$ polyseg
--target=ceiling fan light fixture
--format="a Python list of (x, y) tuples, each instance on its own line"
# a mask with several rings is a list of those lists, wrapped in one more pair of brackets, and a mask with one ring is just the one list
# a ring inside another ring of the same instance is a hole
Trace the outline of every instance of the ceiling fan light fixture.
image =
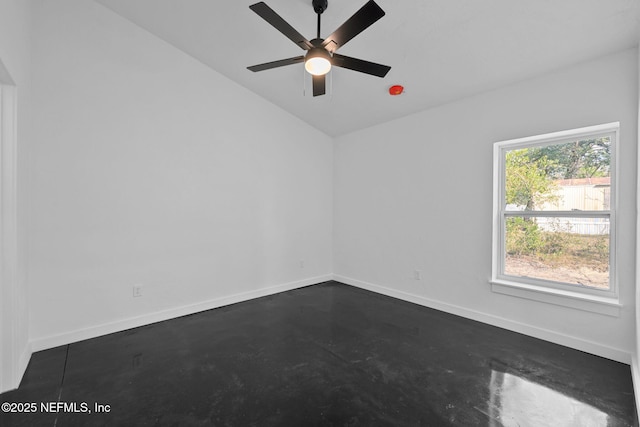
[(315, 76), (319, 76), (327, 74), (330, 70), (332, 65), (331, 62), (331, 56), (329, 52), (323, 48), (319, 47), (314, 47), (309, 50), (305, 57), (305, 67), (306, 71)]

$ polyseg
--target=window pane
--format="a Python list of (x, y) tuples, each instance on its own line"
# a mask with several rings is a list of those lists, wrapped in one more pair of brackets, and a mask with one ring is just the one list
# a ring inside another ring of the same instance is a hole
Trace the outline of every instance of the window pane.
[(609, 289), (609, 249), (610, 235), (608, 218), (568, 217), (559, 218), (545, 217), (528, 217), (517, 216), (506, 218), (505, 240), (504, 244), (505, 250), (504, 275), (526, 277), (565, 283), (593, 288)]
[(595, 211), (610, 210), (610, 180), (611, 138), (607, 136), (553, 145), (517, 149), (505, 151), (505, 209), (510, 211), (591, 210)]

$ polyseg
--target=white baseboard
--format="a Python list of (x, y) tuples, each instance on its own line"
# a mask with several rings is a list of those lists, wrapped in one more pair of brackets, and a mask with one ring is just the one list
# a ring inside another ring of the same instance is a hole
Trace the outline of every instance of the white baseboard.
[(640, 419), (640, 364), (639, 355), (635, 354), (632, 357), (631, 368), (632, 380), (634, 389), (635, 401), (638, 419)]
[[(332, 280), (410, 302), (534, 337), (627, 364), (632, 364), (632, 357), (629, 352), (523, 323), (416, 295), (379, 285), (362, 281), (344, 276), (327, 274), (325, 275), (222, 297), (206, 301), (129, 318), (55, 335), (37, 338), (32, 340), (20, 359), (21, 373), (26, 369), (31, 353), (75, 342), (150, 324), (257, 298)], [(640, 373), (637, 366), (632, 365), (636, 387), (640, 389)], [(640, 393), (636, 393), (637, 399)]]
[(34, 352), (43, 350), (125, 330), (200, 312), (261, 297), (295, 289), (331, 280), (331, 274), (320, 276), (263, 288), (222, 297), (210, 300), (151, 313), (63, 333), (34, 339), (30, 343), (30, 349)]
[(501, 317), (473, 310), (409, 293), (343, 276), (333, 274), (333, 280), (356, 287), (442, 311), (530, 336), (565, 346), (627, 364), (631, 364), (631, 354), (624, 350), (607, 346), (531, 325), (518, 322)]

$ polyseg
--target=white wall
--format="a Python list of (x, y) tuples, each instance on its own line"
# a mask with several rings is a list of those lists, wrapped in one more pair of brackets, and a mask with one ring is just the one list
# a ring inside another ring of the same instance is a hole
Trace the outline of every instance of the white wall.
[[(334, 274), (339, 280), (576, 347), (629, 363), (634, 348), (636, 191), (638, 98), (638, 52), (634, 49), (586, 63), (350, 134), (336, 139), (334, 150)], [(621, 122), (620, 158), (618, 268), (622, 310), (618, 318), (492, 293), (488, 282), (491, 274), (492, 181), (492, 150), (493, 142), (610, 122)], [(413, 280), (414, 269), (421, 270), (424, 279)]]
[[(35, 128), (32, 170), (30, 229), (30, 260), (31, 336), (35, 350), (268, 293), (314, 283), (331, 278), (332, 139), (92, 1), (76, 0), (38, 1), (35, 6), (33, 59)], [(143, 284), (143, 297), (132, 298), (132, 285)]]
[[(17, 213), (17, 226), (12, 226), (17, 232), (17, 249), (9, 258), (13, 265), (6, 265), (7, 253), (2, 254), (4, 262), (0, 292), (1, 307), (0, 322), (1, 347), (0, 392), (17, 387), (29, 360), (30, 354), (28, 327), (28, 305), (26, 279), (26, 224), (22, 219), (27, 209), (26, 200), (23, 196), (27, 183), (26, 166), (28, 157), (30, 136), (30, 95), (31, 77), (30, 73), (31, 13), (31, 2), (22, 0), (0, 0), (0, 84), (10, 85), (17, 98), (16, 119), (17, 171), (13, 174), (13, 179), (17, 179), (17, 184), (10, 198), (17, 197), (17, 204), (8, 208)], [(6, 222), (7, 182), (2, 182), (3, 190), (3, 226)], [(3, 146), (3, 163), (7, 161), (8, 154)], [(8, 251), (6, 237), (3, 236), (3, 250)], [(4, 168), (1, 172), (4, 180), (7, 172)], [(7, 143), (14, 144), (9, 141), (3, 141), (3, 145)]]

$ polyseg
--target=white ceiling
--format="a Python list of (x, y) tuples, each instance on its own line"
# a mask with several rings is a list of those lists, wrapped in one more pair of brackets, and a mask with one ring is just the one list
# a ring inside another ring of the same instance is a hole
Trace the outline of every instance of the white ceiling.
[[(336, 136), (502, 86), (565, 66), (635, 46), (640, 38), (640, 0), (375, 0), (387, 12), (384, 17), (341, 48), (338, 53), (392, 66), (390, 73), (383, 79), (335, 67), (327, 79), (327, 96), (311, 97), (310, 77), (303, 72), (303, 63), (256, 73), (246, 70), (247, 66), (305, 54), (302, 50), (248, 8), (258, 0), (95, 0), (117, 13), (199, 60), (227, 77), (331, 136)], [(308, 39), (315, 38), (316, 18), (310, 0), (265, 0), (266, 3)], [(322, 16), (322, 37), (326, 37), (364, 4), (367, 0), (329, 0), (329, 7)], [(404, 84), (405, 94), (393, 97), (387, 93), (392, 84)]]

